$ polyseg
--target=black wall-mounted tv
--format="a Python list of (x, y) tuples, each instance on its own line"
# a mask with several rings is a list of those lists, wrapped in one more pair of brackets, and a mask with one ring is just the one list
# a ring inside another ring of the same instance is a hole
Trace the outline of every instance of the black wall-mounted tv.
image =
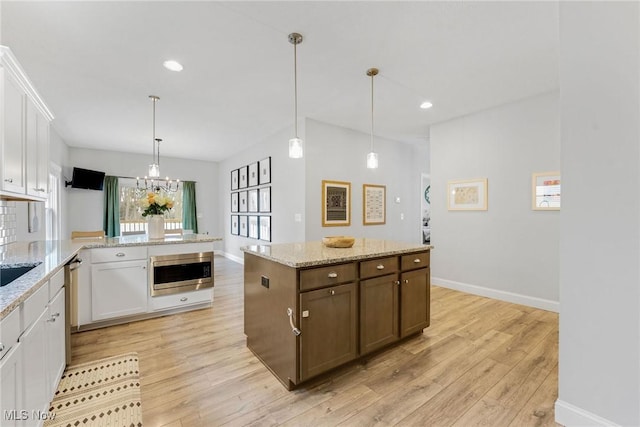
[(96, 171), (75, 167), (73, 169), (72, 182), (71, 180), (70, 184), (72, 188), (76, 188), (96, 190), (103, 190), (105, 172)]

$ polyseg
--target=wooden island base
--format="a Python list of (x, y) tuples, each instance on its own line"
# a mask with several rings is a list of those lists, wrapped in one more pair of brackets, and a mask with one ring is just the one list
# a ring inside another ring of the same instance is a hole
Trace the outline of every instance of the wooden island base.
[(429, 325), (430, 275), (429, 263), (430, 247), (382, 240), (358, 239), (351, 249), (329, 249), (318, 242), (244, 247), (244, 325), (248, 347), (289, 390), (310, 379), (396, 343), (405, 338), (419, 333)]

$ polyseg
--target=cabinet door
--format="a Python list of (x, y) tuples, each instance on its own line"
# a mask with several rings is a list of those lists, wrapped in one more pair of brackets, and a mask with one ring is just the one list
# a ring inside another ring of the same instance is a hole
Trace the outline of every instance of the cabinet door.
[(36, 142), (38, 155), (37, 160), (37, 177), (36, 179), (38, 196), (44, 198), (48, 198), (49, 188), (49, 145), (50, 140), (49, 135), (50, 124), (46, 117), (38, 110), (37, 113), (37, 127)]
[(37, 109), (33, 103), (29, 98), (26, 98), (25, 117), (25, 149), (26, 171), (26, 194), (33, 196), (41, 196), (38, 192), (37, 172), (38, 164), (37, 130)]
[(27, 410), (30, 416), (35, 411), (46, 411), (50, 400), (49, 389), (47, 384), (48, 380), (47, 369), (47, 332), (46, 321), (48, 318), (48, 310), (45, 308), (40, 316), (25, 333), (21, 336), (20, 340), (22, 347), (23, 360), (22, 360), (24, 376), (23, 377), (23, 409)]
[(25, 190), (24, 133), (24, 101), (26, 97), (16, 81), (2, 68), (0, 67), (2, 91), (0, 91), (0, 101), (3, 107), (0, 116), (3, 130), (1, 130), (3, 139), (2, 144), (2, 180), (0, 183), (2, 190), (24, 194)]
[(429, 268), (425, 268), (403, 273), (402, 272), (400, 279), (401, 309), (400, 320), (401, 338), (422, 330), (429, 325), (430, 300), (430, 293)]
[(396, 274), (360, 281), (360, 353), (365, 354), (399, 339), (398, 318), (398, 289), (399, 283)]
[(96, 321), (147, 312), (147, 278), (146, 261), (129, 261), (127, 262), (117, 262), (92, 265), (91, 291), (92, 311), (92, 320)]
[(65, 349), (65, 289), (63, 288), (57, 294), (50, 303), (48, 308), (47, 327), (47, 338), (48, 352), (47, 363), (49, 394), (51, 397), (55, 393), (57, 386), (65, 367)]
[(300, 376), (302, 380), (312, 377), (355, 358), (357, 354), (357, 289), (355, 283), (348, 284), (306, 292), (300, 295), (301, 318), (300, 353)]
[(4, 427), (24, 426), (24, 422), (19, 421), (26, 415), (22, 412), (25, 407), (22, 403), (22, 385), (23, 381), (22, 358), (22, 344), (16, 343), (0, 362), (0, 414), (2, 422), (0, 424)]

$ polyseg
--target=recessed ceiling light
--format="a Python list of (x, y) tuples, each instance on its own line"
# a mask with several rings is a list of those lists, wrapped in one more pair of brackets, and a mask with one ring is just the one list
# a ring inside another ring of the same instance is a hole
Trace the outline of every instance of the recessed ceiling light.
[(182, 70), (183, 66), (179, 63), (176, 61), (172, 60), (168, 60), (163, 63), (164, 67), (169, 70), (178, 72)]
[(428, 109), (432, 107), (433, 105), (432, 103), (428, 101), (424, 101), (420, 106), (421, 109)]

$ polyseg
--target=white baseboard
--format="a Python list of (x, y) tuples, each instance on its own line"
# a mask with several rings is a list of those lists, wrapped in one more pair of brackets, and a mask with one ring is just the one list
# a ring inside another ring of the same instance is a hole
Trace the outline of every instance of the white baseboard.
[(488, 288), (476, 285), (468, 284), (440, 278), (435, 277), (431, 277), (431, 284), (465, 292), (472, 294), (524, 305), (554, 312), (559, 312), (559, 302), (515, 293)]
[(619, 425), (573, 405), (558, 399), (555, 403), (555, 421), (563, 426), (572, 427), (585, 427), (608, 426), (614, 427)]
[(238, 257), (229, 253), (225, 252), (221, 252), (221, 256), (222, 254), (224, 257), (241, 264), (244, 265), (244, 258), (242, 257)]

